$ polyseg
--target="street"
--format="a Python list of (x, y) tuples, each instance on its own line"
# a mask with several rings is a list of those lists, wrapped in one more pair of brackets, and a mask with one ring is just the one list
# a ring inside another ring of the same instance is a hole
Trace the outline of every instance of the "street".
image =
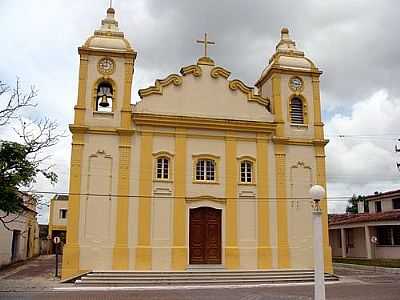
[[(72, 284), (62, 284), (52, 278), (52, 267), (54, 267), (54, 256), (36, 258), (22, 266), (17, 267), (17, 270), (7, 270), (8, 276), (4, 271), (0, 272), (0, 299), (103, 299), (144, 299), (148, 300), (163, 299), (185, 299), (189, 300), (212, 299), (240, 299), (244, 300), (279, 299), (312, 299), (313, 291), (313, 286), (305, 284), (272, 286), (270, 285), (245, 287), (185, 287), (181, 288), (169, 287), (157, 288), (153, 287), (137, 288), (82, 288), (78, 289)], [(327, 299), (396, 300), (400, 299), (400, 274), (393, 274), (343, 267), (337, 267), (334, 272), (341, 277), (341, 282), (327, 284), (326, 291)]]

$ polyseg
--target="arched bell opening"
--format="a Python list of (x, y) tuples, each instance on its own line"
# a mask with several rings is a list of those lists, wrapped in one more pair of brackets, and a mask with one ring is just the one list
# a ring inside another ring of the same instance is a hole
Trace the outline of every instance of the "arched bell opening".
[(96, 111), (103, 112), (112, 112), (113, 110), (112, 106), (113, 104), (113, 90), (112, 85), (108, 82), (102, 82), (98, 85), (97, 89), (96, 100)]

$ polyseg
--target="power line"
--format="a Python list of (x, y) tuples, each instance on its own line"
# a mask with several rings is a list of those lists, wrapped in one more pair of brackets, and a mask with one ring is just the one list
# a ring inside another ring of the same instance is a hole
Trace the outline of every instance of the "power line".
[[(133, 198), (156, 199), (202, 199), (207, 200), (207, 198), (200, 196), (181, 196), (157, 195), (134, 195), (112, 194), (88, 193), (75, 193), (63, 192), (41, 191), (21, 191), (21, 192), (37, 194), (65, 195), (68, 196), (83, 196), (104, 197), (115, 198), (119, 197), (124, 198)], [(228, 200), (251, 201), (256, 201), (275, 202), (287, 200), (307, 200), (312, 201), (311, 197), (261, 197), (245, 196), (243, 197), (211, 197), (209, 198), (220, 200)], [(327, 197), (328, 200), (333, 201), (348, 201), (353, 196), (336, 196), (332, 197)]]

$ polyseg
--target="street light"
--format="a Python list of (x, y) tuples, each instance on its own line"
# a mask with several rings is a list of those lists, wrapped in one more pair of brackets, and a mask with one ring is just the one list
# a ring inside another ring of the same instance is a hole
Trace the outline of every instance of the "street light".
[(322, 227), (322, 223), (321, 219), (322, 211), (320, 205), (320, 200), (324, 198), (325, 194), (325, 189), (319, 185), (315, 185), (310, 188), (309, 193), (311, 197), (314, 202), (313, 211), (314, 242), (314, 279), (315, 283), (314, 288), (314, 300), (325, 300), (324, 270), (323, 244)]

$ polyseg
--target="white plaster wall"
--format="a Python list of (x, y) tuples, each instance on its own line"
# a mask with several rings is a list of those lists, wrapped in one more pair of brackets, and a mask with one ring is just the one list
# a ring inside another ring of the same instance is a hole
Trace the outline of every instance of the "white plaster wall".
[(341, 240), (340, 231), (341, 233), (340, 229), (333, 229), (329, 230), (329, 238), (330, 244), (332, 251), (332, 256), (335, 257), (341, 257), (342, 255), (342, 249), (340, 246), (340, 238)]
[[(58, 225), (65, 226), (67, 225), (68, 213), (68, 201), (60, 200), (51, 200), (52, 202), (52, 206), (50, 206), (50, 208), (52, 207), (53, 208), (52, 215), (52, 225)], [(62, 209), (67, 209), (67, 218), (63, 219), (60, 218), (60, 210)]]
[(117, 197), (103, 196), (104, 195), (117, 195), (117, 188), (119, 157), (119, 137), (115, 135), (88, 134), (86, 137), (86, 142), (83, 153), (81, 190), (83, 194), (90, 194), (81, 197), (80, 208), (80, 243), (81, 247), (80, 256), (81, 269), (111, 269), (112, 263), (112, 254), (115, 237)]
[(400, 259), (400, 246), (377, 246), (375, 251), (376, 255), (375, 256), (376, 258), (393, 259)]
[(349, 248), (348, 249), (347, 256), (350, 257), (365, 258), (367, 255), (366, 251), (365, 234), (364, 227), (360, 228), (356, 228), (346, 229), (347, 230), (352, 230), (352, 241), (353, 247)]
[[(221, 197), (225, 197), (225, 141), (221, 140), (193, 138), (188, 137), (187, 142), (186, 167), (186, 191), (188, 197), (206, 196)], [(200, 155), (198, 154), (213, 155), (220, 157), (217, 163), (217, 183), (194, 183), (193, 155)]]
[[(12, 253), (12, 246), (13, 230), (19, 230), (20, 234), (18, 244), (16, 259), (15, 261), (23, 260), (27, 259), (28, 227), (28, 223), (31, 218), (32, 222), (31, 231), (32, 238), (30, 248), (31, 246), (30, 256), (37, 255), (39, 254), (38, 239), (39, 241), (39, 232), (36, 217), (33, 217), (30, 212), (28, 215), (20, 215), (15, 221), (8, 223), (8, 226), (11, 230), (6, 229), (1, 223), (0, 228), (0, 267), (11, 263)], [(8, 218), (5, 218), (5, 221), (12, 220), (17, 216), (15, 214), (11, 214)], [(4, 215), (4, 212), (0, 210), (0, 214)]]
[(287, 195), (289, 199), (287, 203), (288, 221), (288, 233), (289, 241), (291, 266), (295, 268), (305, 268), (313, 266), (313, 250), (312, 252), (313, 242), (312, 213), (311, 199), (309, 199), (309, 190), (315, 179), (315, 173), (314, 148), (306, 146), (299, 146), (287, 145), (287, 185), (288, 190)]
[(256, 102), (247, 100), (247, 95), (238, 90), (233, 91), (229, 89), (229, 81), (221, 77), (215, 79), (210, 76), (210, 72), (213, 67), (205, 65), (200, 65), (203, 74), (199, 77), (195, 77), (190, 74), (182, 77), (183, 81), (182, 85), (178, 86), (171, 84), (163, 89), (163, 95), (151, 95), (146, 97), (135, 106), (135, 111), (138, 112), (185, 116), (210, 117), (226, 119), (240, 119), (264, 121), (272, 121), (273, 117), (264, 106)]

